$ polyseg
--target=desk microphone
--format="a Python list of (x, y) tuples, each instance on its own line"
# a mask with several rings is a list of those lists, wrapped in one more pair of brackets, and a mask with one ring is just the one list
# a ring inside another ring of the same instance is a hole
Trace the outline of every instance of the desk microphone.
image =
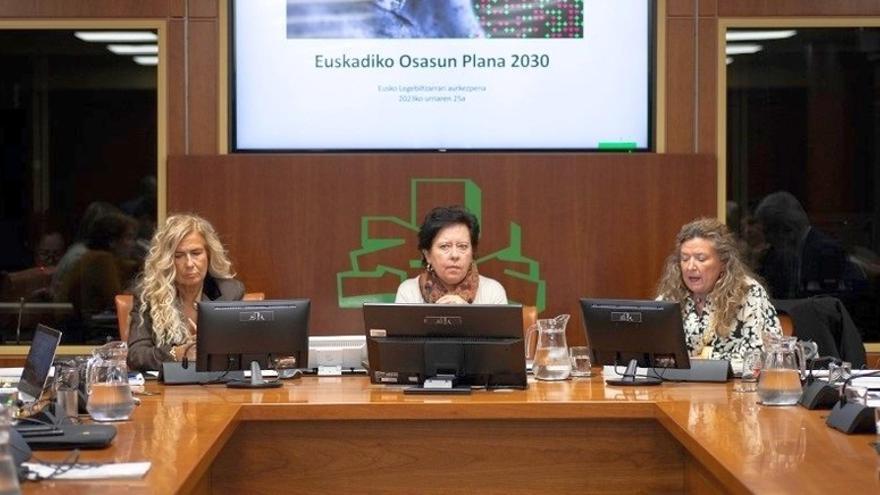
[(872, 372), (858, 375), (854, 374), (844, 382), (840, 389), (839, 400), (834, 406), (826, 421), (826, 425), (845, 433), (876, 433), (876, 426), (874, 414), (874, 408), (863, 404), (847, 401), (845, 392), (853, 379), (863, 377), (880, 376), (880, 371)]
[(21, 296), (20, 301), (18, 315), (16, 331), (16, 345), (20, 345), (20, 335), (23, 312), (25, 305), (25, 298)]
[(819, 409), (831, 409), (838, 401), (840, 397), (840, 392), (830, 380), (830, 372), (828, 382), (816, 379), (813, 374), (816, 364), (821, 363), (840, 363), (840, 360), (831, 356), (813, 358), (811, 361), (809, 372), (800, 398), (797, 404), (810, 410)]

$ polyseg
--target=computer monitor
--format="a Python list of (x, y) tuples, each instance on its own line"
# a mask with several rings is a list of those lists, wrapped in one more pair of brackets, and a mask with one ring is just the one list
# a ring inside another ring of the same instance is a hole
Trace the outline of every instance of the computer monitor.
[(580, 301), (583, 313), (586, 336), (593, 354), (594, 362), (603, 365), (625, 365), (626, 369), (621, 380), (608, 379), (607, 383), (614, 385), (655, 385), (662, 382), (662, 370), (656, 377), (636, 377), (636, 370), (638, 366), (660, 370), (669, 368), (688, 369), (690, 365), (683, 327), (680, 307), (678, 303), (649, 300), (596, 299), (582, 298)]
[(363, 308), (369, 372), (373, 384), (413, 384), (405, 393), (469, 393), (472, 386), (491, 388), (527, 388), (522, 322), (522, 306), (518, 304), (502, 305), (381, 304), (365, 302)]
[(260, 368), (270, 368), (275, 366), (275, 361), (280, 358), (295, 357), (295, 367), (302, 368), (308, 364), (308, 327), (310, 299), (292, 299), (288, 300), (244, 301), (207, 301), (198, 303), (198, 336), (196, 371), (231, 371), (251, 369), (251, 380), (247, 382), (231, 381), (226, 384), (232, 387), (257, 387), (280, 386), (278, 380), (261, 382)]

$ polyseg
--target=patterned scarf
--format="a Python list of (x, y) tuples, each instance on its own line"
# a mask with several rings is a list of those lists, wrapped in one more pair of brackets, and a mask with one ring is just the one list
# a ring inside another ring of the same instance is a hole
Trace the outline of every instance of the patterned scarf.
[(479, 275), (476, 264), (472, 262), (470, 269), (462, 281), (450, 291), (446, 287), (436, 274), (433, 269), (430, 268), (422, 272), (419, 277), (419, 285), (423, 299), (428, 303), (434, 303), (443, 296), (449, 294), (457, 295), (469, 303), (473, 303), (477, 293), (479, 282)]

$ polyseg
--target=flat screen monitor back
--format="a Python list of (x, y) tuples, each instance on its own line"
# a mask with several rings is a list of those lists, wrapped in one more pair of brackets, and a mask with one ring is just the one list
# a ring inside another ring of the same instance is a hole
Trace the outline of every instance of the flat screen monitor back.
[[(682, 323), (680, 305), (676, 303), (647, 300), (598, 299), (582, 298), (580, 301), (583, 313), (586, 336), (596, 364), (628, 366), (627, 373), (634, 372), (635, 365), (644, 367), (665, 368), (691, 368)], [(657, 384), (643, 382), (639, 384)]]
[(372, 383), (423, 385), (426, 379), (454, 375), (459, 386), (515, 387), (524, 389), (527, 385), (526, 377), (521, 305), (368, 304), (363, 307), (370, 375)]
[(200, 302), (198, 306), (198, 337), (196, 370), (201, 371), (229, 371), (249, 369), (250, 361), (257, 361), (263, 369), (273, 367), (273, 358), (295, 356), (297, 367), (305, 367), (308, 362), (308, 328), (310, 300), (306, 299), (286, 300), (242, 301), (214, 301)]

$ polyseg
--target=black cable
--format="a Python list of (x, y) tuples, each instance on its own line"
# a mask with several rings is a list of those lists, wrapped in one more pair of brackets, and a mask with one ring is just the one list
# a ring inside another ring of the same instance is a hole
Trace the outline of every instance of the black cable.
[[(833, 363), (838, 365), (843, 364), (841, 360), (835, 357), (831, 356), (820, 356), (809, 360), (810, 362), (809, 372), (807, 376), (806, 380), (808, 384), (814, 382), (813, 372), (817, 363), (826, 363), (830, 364)], [(829, 379), (829, 385), (833, 384)], [(829, 377), (830, 379), (830, 372)]]
[(201, 386), (220, 384), (225, 384), (230, 380), (225, 380), (225, 377), (232, 371), (233, 361), (231, 358), (227, 360), (227, 369), (223, 371), (221, 375), (213, 379), (197, 383)]
[(29, 481), (39, 482), (52, 479), (74, 469), (90, 469), (103, 466), (109, 463), (91, 463), (79, 462), (80, 453), (80, 449), (75, 449), (59, 462), (54, 462), (48, 461), (32, 456), (29, 462), (36, 464), (53, 468), (53, 471), (48, 475), (42, 476), (33, 471), (23, 468), (20, 478)]

